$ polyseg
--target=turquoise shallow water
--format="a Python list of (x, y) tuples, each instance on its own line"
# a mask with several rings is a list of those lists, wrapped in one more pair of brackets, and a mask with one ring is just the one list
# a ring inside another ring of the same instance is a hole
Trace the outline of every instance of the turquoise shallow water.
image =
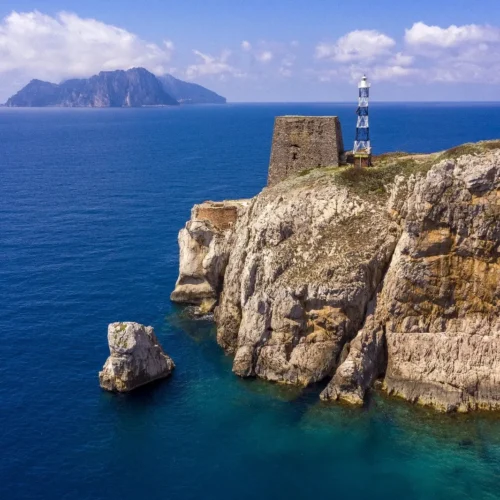
[[(287, 114), (340, 114), (347, 144), (353, 139), (354, 107), (346, 105), (265, 104), (125, 110), (0, 110), (0, 409), (0, 499), (67, 499), (324, 498), (487, 499), (500, 498), (500, 419), (499, 415), (445, 416), (375, 394), (364, 410), (319, 403), (320, 385), (300, 391), (232, 376), (231, 361), (217, 346), (211, 323), (189, 320), (167, 299), (176, 279), (178, 262), (176, 235), (189, 216), (191, 205), (204, 200), (244, 197), (256, 194), (265, 183), (274, 115)], [(372, 110), (373, 144), (377, 151), (401, 150), (429, 152), (469, 141), (500, 137), (500, 105), (374, 105)], [(133, 320), (153, 325), (161, 341), (178, 365), (173, 378), (127, 395), (106, 394), (98, 388), (97, 373), (107, 356), (106, 324), (116, 320)]]

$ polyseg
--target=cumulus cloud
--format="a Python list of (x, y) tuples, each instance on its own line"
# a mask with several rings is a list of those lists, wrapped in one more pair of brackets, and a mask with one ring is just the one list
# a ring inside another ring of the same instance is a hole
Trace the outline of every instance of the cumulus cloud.
[(161, 45), (150, 43), (123, 29), (92, 19), (81, 18), (75, 14), (63, 12), (53, 17), (34, 11), (22, 13), (13, 12), (0, 22), (0, 74), (15, 74), (17, 79), (41, 78), (56, 81), (70, 77), (86, 77), (103, 70), (126, 69), (132, 67), (141, 66), (159, 74), (166, 72), (173, 49), (173, 43), (168, 39)]
[(365, 71), (372, 80), (417, 83), (500, 83), (500, 28), (494, 26), (472, 24), (460, 26), (452, 25), (447, 27), (433, 26), (418, 21), (405, 31), (404, 38), (398, 42), (383, 33), (373, 30), (359, 30), (348, 33), (332, 44), (321, 43), (316, 46), (316, 60), (324, 66), (315, 72), (319, 81), (330, 81), (334, 78), (352, 81), (356, 81)]
[(316, 46), (316, 59), (324, 61), (328, 64), (335, 63), (335, 67), (325, 67), (315, 72), (318, 80), (322, 82), (330, 82), (334, 80), (345, 80), (356, 83), (364, 73), (368, 74), (371, 80), (378, 81), (401, 80), (415, 74), (415, 70), (411, 67), (414, 62), (414, 55), (396, 51), (396, 41), (387, 35), (375, 30), (357, 30), (348, 33), (340, 38), (334, 43), (321, 43)]
[(435, 26), (429, 26), (422, 22), (417, 22), (409, 29), (405, 29), (405, 40), (407, 44), (414, 47), (423, 46), (445, 48), (450, 48), (468, 44), (486, 43), (491, 42), (496, 43), (500, 42), (500, 29), (498, 28), (486, 25), (477, 25), (473, 24), (461, 26), (452, 25), (446, 28)]
[(419, 22), (405, 31), (405, 42), (408, 50), (412, 51), (418, 58), (420, 69), (419, 73), (423, 81), (453, 83), (474, 83), (500, 83), (500, 28), (488, 25), (479, 25), (473, 24), (460, 26), (452, 25), (448, 27), (432, 26)]
[(411, 55), (405, 54), (401, 52), (398, 52), (390, 59), (390, 63), (396, 66), (410, 66), (414, 63), (415, 59), (415, 57)]
[(241, 46), (242, 50), (249, 52), (252, 48), (252, 46), (250, 42), (246, 40), (245, 40), (241, 42)]
[(368, 61), (380, 56), (387, 55), (396, 44), (394, 40), (388, 36), (375, 30), (355, 30), (345, 35), (332, 44), (326, 43), (321, 43), (316, 46), (316, 59), (329, 59), (343, 63), (357, 61)]
[(218, 57), (203, 53), (198, 50), (193, 50), (193, 53), (199, 58), (199, 62), (188, 67), (185, 73), (187, 79), (192, 80), (198, 77), (218, 75), (221, 79), (227, 76), (244, 77), (244, 73), (229, 64), (228, 60), (231, 54), (230, 50), (224, 50)]

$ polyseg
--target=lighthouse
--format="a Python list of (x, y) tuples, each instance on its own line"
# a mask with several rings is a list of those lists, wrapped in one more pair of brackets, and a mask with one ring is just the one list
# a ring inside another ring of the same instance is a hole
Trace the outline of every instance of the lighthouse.
[(355, 165), (362, 166), (371, 166), (371, 147), (369, 129), (369, 93), (370, 85), (365, 75), (364, 75), (358, 85), (359, 95), (356, 113), (358, 115), (356, 129), (356, 133), (353, 151)]

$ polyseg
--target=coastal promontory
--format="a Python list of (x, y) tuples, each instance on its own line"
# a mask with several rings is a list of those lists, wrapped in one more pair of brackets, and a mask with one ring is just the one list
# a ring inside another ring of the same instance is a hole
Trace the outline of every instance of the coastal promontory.
[(215, 317), (218, 344), (234, 357), (233, 371), (241, 377), (257, 377), (276, 382), (305, 386), (318, 381), (329, 381), (320, 398), (361, 404), (377, 379), (387, 393), (446, 411), (500, 409), (500, 143), (496, 141), (465, 145), (451, 150), (428, 155), (389, 154), (374, 158), (372, 169), (347, 166), (314, 168), (296, 173), (267, 188), (250, 200), (236, 202), (233, 221), (220, 228), (212, 220), (210, 211), (193, 210), (192, 217), (180, 234), (181, 269), (173, 300), (200, 303), (206, 296), (217, 302)]

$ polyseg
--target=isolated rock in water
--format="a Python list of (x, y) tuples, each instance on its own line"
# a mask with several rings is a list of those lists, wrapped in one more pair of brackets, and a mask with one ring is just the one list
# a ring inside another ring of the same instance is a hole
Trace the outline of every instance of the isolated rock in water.
[(100, 387), (109, 391), (126, 392), (145, 384), (170, 375), (175, 366), (173, 360), (165, 354), (157, 339), (152, 327), (132, 322), (119, 322), (108, 325), (108, 342), (110, 350), (110, 354), (102, 370), (99, 374)]
[(190, 221), (188, 221), (185, 228), (180, 231), (178, 239), (180, 252), (179, 276), (170, 299), (175, 302), (199, 305), (203, 303), (202, 312), (206, 313), (211, 311), (221, 291), (224, 274), (228, 259), (232, 241), (234, 224), (238, 218), (244, 211), (247, 204), (246, 200), (214, 202), (206, 202), (193, 207)]

